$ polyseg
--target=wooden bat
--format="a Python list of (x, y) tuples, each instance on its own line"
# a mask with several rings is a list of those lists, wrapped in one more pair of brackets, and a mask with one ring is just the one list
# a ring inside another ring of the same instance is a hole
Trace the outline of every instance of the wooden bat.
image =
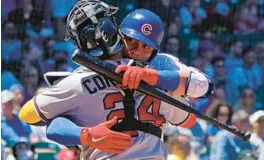
[[(190, 103), (187, 99), (180, 97), (176, 99), (168, 95), (162, 91), (152, 86), (150, 86), (143, 82), (140, 82), (140, 84), (137, 90), (146, 94), (150, 95), (159, 99), (167, 103), (186, 111), (192, 113), (198, 117), (211, 123), (236, 135), (241, 138), (245, 141), (248, 141), (251, 135), (250, 132), (246, 132), (239, 130), (236, 128), (225, 123), (223, 123), (214, 118), (201, 113), (193, 108), (192, 108)], [(72, 57), (73, 61), (92, 70), (117, 82), (121, 84), (122, 82), (123, 73), (119, 74), (115, 73), (116, 66), (113, 65), (92, 56), (84, 52), (82, 52), (78, 50), (76, 50), (73, 55)]]

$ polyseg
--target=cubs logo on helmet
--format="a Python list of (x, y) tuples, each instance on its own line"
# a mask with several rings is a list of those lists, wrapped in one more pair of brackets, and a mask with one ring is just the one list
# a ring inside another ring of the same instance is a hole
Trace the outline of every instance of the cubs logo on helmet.
[(161, 42), (164, 34), (164, 28), (163, 23), (158, 15), (146, 9), (137, 9), (126, 16), (122, 22), (120, 26), (120, 31), (127, 36), (136, 39), (153, 48), (157, 51), (161, 50), (160, 49)]
[(147, 35), (151, 34), (152, 28), (153, 27), (149, 24), (143, 24), (141, 28), (142, 33), (146, 35)]

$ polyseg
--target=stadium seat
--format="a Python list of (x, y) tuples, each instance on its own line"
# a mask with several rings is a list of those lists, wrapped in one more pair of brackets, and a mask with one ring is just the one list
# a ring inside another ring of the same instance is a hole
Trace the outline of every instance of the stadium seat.
[(59, 146), (55, 144), (46, 142), (40, 142), (32, 144), (33, 148), (34, 146), (35, 152), (35, 159), (38, 160), (56, 160), (56, 156), (57, 154), (60, 150)]

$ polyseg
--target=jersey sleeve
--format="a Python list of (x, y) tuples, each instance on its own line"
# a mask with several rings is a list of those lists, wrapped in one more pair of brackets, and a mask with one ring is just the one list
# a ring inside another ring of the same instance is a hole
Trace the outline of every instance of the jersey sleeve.
[[(170, 70), (174, 71), (179, 72), (178, 76), (174, 77), (174, 83), (168, 83), (169, 85), (173, 85), (177, 84), (177, 85), (174, 90), (169, 90), (174, 92), (174, 94), (179, 95), (179, 93), (184, 96), (188, 96), (194, 98), (201, 97), (207, 94), (210, 86), (210, 81), (206, 75), (198, 70), (192, 67), (188, 66), (184, 64), (177, 58), (171, 55), (167, 54), (158, 54), (156, 58), (153, 61), (153, 66), (159, 71), (166, 70)], [(190, 72), (190, 74), (186, 73)]]
[(33, 98), (33, 102), (36, 110), (39, 116), (44, 122), (57, 116), (62, 114), (66, 114), (75, 108), (75, 112), (77, 110), (79, 106), (78, 95), (79, 93), (78, 88), (79, 84), (78, 80), (74, 80), (72, 76), (71, 76), (64, 79), (58, 83), (58, 84), (39, 94)]
[(168, 54), (160, 53), (153, 59), (155, 60), (151, 61), (150, 65), (154, 68), (159, 71), (168, 70), (173, 70), (175, 71), (180, 69), (178, 65), (177, 61), (179, 61), (179, 59), (175, 57)]
[[(172, 125), (179, 126), (185, 128), (189, 128), (196, 124), (196, 116), (191, 113), (190, 113), (175, 106), (174, 106), (167, 104), (169, 106), (165, 106), (169, 109), (167, 115), (166, 115), (168, 120)], [(186, 99), (179, 96), (178, 96), (174, 98), (181, 102), (191, 107), (190, 102)]]

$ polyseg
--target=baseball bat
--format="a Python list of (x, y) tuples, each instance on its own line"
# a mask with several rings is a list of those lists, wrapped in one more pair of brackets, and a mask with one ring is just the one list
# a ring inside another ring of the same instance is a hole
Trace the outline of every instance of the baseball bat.
[[(208, 121), (208, 122), (213, 124), (216, 126), (226, 130), (234, 134), (239, 137), (245, 141), (248, 141), (251, 135), (250, 132), (245, 132), (225, 123), (221, 122), (214, 118), (201, 113), (193, 108), (192, 108), (190, 103), (187, 99), (180, 97), (176, 99), (175, 98), (152, 86), (150, 86), (143, 82), (140, 82), (140, 84), (137, 90), (146, 94), (150, 95), (159, 99), (167, 103), (186, 111), (192, 113), (198, 117), (199, 118)], [(73, 55), (72, 57), (73, 61), (92, 70), (117, 82), (121, 84), (122, 82), (123, 73), (117, 74), (115, 72), (116, 66), (113, 65), (104, 61), (100, 60), (97, 58), (93, 57), (86, 53), (79, 50), (76, 50)]]

